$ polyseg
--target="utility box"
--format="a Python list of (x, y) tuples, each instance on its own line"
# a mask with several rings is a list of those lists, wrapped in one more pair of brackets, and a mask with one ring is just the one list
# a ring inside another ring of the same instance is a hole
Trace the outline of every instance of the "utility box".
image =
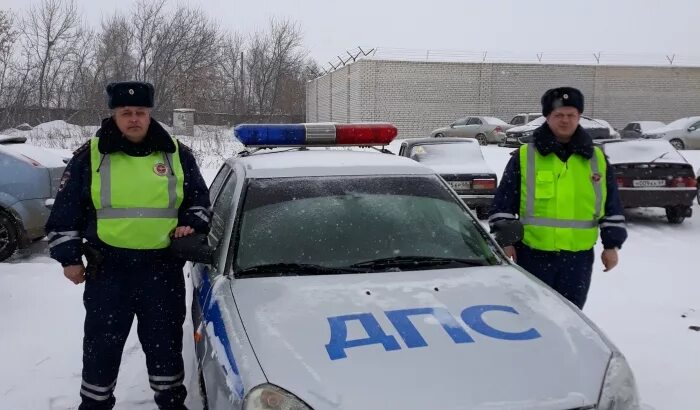
[(174, 135), (190, 136), (190, 137), (194, 136), (194, 118), (195, 110), (186, 108), (180, 108), (178, 109), (174, 109), (173, 114), (173, 131)]

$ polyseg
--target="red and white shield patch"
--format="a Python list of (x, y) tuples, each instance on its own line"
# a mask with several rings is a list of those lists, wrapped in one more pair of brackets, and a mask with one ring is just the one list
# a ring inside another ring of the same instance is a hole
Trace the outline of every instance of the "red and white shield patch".
[(153, 169), (155, 174), (159, 176), (165, 176), (168, 172), (168, 166), (163, 163), (156, 163)]

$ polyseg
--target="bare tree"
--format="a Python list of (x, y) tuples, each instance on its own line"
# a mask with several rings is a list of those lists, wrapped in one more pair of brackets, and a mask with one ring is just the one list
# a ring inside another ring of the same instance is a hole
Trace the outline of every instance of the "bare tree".
[[(31, 5), (28, 13), (24, 16), (20, 29), (24, 37), (26, 50), (30, 59), (38, 64), (39, 69), (38, 80), (38, 105), (43, 107), (48, 99), (47, 92), (47, 74), (53, 70), (52, 65), (57, 58), (57, 54), (66, 52), (69, 44), (78, 38), (78, 30), (80, 21), (75, 0), (44, 0), (38, 5)], [(65, 56), (58, 56), (58, 61), (62, 63)]]
[(222, 91), (228, 94), (228, 107), (233, 112), (237, 112), (237, 109), (244, 110), (245, 99), (243, 86), (244, 86), (243, 58), (244, 42), (243, 37), (236, 33), (225, 36), (222, 40), (218, 62), (222, 78), (221, 82), (225, 85)]
[(14, 27), (14, 22), (13, 15), (6, 11), (0, 9), (0, 105), (7, 100), (7, 91), (5, 87), (13, 53), (13, 47), (18, 33)]
[(251, 36), (247, 64), (250, 90), (255, 100), (257, 110), (259, 114), (273, 113), (280, 85), (280, 79), (285, 71), (299, 66), (305, 55), (300, 48), (301, 44), (301, 32), (297, 24), (286, 20), (280, 21), (273, 19), (270, 23), (269, 32), (258, 32)]
[(156, 44), (158, 40), (158, 33), (162, 25), (165, 18), (165, 9), (166, 0), (138, 0), (135, 4), (132, 14), (132, 19), (133, 23), (132, 32), (135, 38), (136, 56), (136, 79), (141, 80), (146, 80), (150, 73), (151, 67), (154, 61), (154, 56)]

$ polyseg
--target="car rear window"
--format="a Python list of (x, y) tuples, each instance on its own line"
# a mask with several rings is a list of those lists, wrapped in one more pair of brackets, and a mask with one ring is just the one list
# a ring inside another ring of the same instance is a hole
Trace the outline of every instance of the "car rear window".
[(604, 144), (603, 148), (611, 163), (615, 164), (630, 163), (648, 163), (653, 161), (659, 163), (687, 163), (684, 157), (666, 140), (633, 140), (635, 141), (616, 142)]
[(379, 259), (401, 257), (427, 257), (477, 260), (486, 265), (498, 262), (477, 224), (450, 193), (436, 175), (422, 176), (281, 178), (251, 180), (247, 188), (236, 240), (234, 271), (275, 264), (308, 264), (337, 268)]

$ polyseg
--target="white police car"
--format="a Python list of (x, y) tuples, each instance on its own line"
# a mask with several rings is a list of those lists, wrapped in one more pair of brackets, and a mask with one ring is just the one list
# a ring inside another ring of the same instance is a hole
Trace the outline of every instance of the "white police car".
[(557, 294), (507, 260), (499, 248), (445, 182), (430, 169), (407, 158), (379, 153), (306, 148), (312, 145), (386, 145), (397, 133), (392, 125), (306, 124), (289, 126), (240, 125), (234, 133), (248, 147), (294, 147), (282, 152), (259, 151), (227, 160), (210, 186), (213, 203), (212, 231), (206, 242), (196, 237), (174, 240), (174, 249), (194, 263), (191, 271), (194, 283), (193, 319), (201, 385), (210, 409), (558, 409), (635, 409), (638, 402), (634, 378), (623, 356), (583, 314)]

